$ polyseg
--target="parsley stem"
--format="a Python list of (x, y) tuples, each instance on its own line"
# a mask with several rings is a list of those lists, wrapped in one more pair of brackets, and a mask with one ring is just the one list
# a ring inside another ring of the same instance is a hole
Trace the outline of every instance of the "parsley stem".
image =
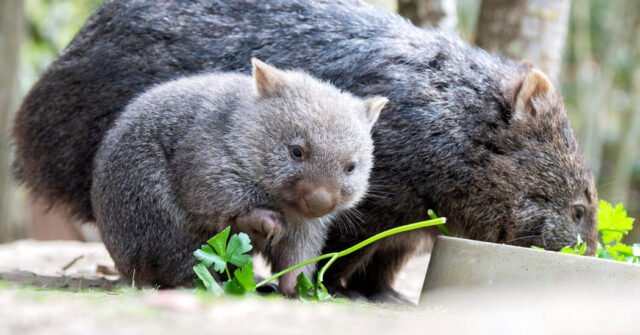
[(231, 280), (231, 276), (227, 265), (225, 265), (225, 269), (228, 281), (229, 280)]
[[(439, 225), (437, 225), (437, 227), (444, 236), (451, 236), (451, 234), (447, 227), (443, 224)], [(434, 211), (430, 209), (428, 211), (428, 215), (431, 219), (435, 219), (438, 218)]]
[(336, 253), (328, 253), (306, 261), (297, 264), (281, 271), (262, 281), (257, 284), (256, 287), (260, 287), (278, 278), (287, 273), (297, 269), (304, 266), (314, 263), (327, 258), (333, 257)]
[(323, 275), (327, 270), (338, 258), (352, 253), (368, 245), (386, 237), (400, 233), (436, 225), (442, 225), (446, 223), (446, 218), (438, 218), (401, 226), (384, 231), (356, 244), (356, 245), (341, 251), (324, 254), (315, 258), (302, 262), (281, 271), (262, 281), (255, 286), (260, 287), (278, 278), (287, 273), (307, 265), (329, 258), (331, 258), (321, 269), (318, 274), (318, 283), (322, 283)]
[(339, 253), (335, 253), (333, 257), (324, 265), (318, 273), (317, 277), (317, 281), (316, 285), (323, 282), (323, 277), (325, 272), (326, 272), (330, 265), (332, 265), (340, 256), (340, 254)]

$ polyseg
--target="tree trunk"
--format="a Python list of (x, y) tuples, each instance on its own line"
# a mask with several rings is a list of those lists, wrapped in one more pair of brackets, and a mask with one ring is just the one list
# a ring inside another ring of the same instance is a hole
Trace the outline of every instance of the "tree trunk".
[(84, 241), (88, 240), (95, 241), (100, 240), (96, 237), (87, 239), (84, 235), (81, 229), (81, 224), (76, 222), (72, 222), (65, 213), (58, 208), (53, 208), (39, 201), (33, 201), (28, 205), (29, 212), (29, 216), (25, 223), (24, 229), (27, 239), (44, 240), (69, 240)]
[(457, 26), (457, 17), (456, 0), (399, 0), (398, 3), (399, 8), (399, 13), (405, 17), (410, 19), (416, 26), (423, 27), (431, 26), (445, 30), (454, 31)]
[(573, 43), (569, 47), (573, 48), (577, 73), (575, 78), (576, 96), (579, 97), (576, 102), (576, 123), (580, 145), (586, 156), (595, 178), (599, 180), (603, 156), (604, 136), (601, 121), (606, 119), (607, 104), (610, 100), (613, 80), (610, 73), (604, 70), (601, 65), (594, 58), (590, 35), (591, 19), (590, 3), (585, 1), (574, 2), (572, 19), (573, 29)]
[(637, 147), (640, 142), (640, 69), (635, 69), (632, 75), (632, 88), (630, 94), (632, 101), (630, 115), (627, 126), (621, 125), (621, 128), (625, 129), (619, 148), (614, 171), (614, 179), (611, 186), (610, 200), (613, 202), (621, 202), (627, 204), (627, 207), (634, 207), (638, 205), (628, 203), (629, 200), (631, 180), (634, 162), (637, 161), (638, 155)]
[(570, 0), (483, 0), (480, 11), (480, 15), (477, 32), (476, 43), (485, 50), (499, 52), (511, 58), (528, 60), (548, 74), (553, 79), (557, 79), (559, 74), (563, 52), (566, 41), (570, 8)]
[(637, 13), (640, 8), (637, 2), (624, 2), (626, 6), (619, 8), (623, 11), (617, 14), (622, 15), (630, 15), (631, 24), (621, 25), (622, 31), (615, 32), (616, 37), (621, 36), (627, 37), (621, 42), (633, 47), (628, 49), (632, 53), (631, 76), (631, 84), (629, 88), (629, 95), (631, 99), (631, 103), (627, 111), (618, 111), (620, 114), (620, 140), (615, 161), (613, 172), (613, 179), (610, 185), (608, 197), (612, 202), (624, 202), (630, 210), (639, 211), (639, 203), (630, 203), (631, 184), (634, 165), (640, 158), (640, 151), (637, 144), (640, 143), (640, 51), (637, 47), (640, 42), (640, 18)]
[(14, 223), (10, 220), (9, 209), (13, 198), (10, 163), (10, 150), (9, 125), (12, 119), (12, 115), (17, 105), (18, 87), (17, 76), (19, 60), (19, 52), (24, 30), (24, 9), (22, 0), (1, 0), (0, 5), (0, 241), (8, 241), (16, 238), (18, 230)]

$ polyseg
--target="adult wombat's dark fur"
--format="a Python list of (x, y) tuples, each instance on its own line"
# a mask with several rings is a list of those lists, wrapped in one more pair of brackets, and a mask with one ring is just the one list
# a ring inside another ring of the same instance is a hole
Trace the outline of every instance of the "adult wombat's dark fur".
[[(330, 235), (326, 249), (336, 250), (386, 228), (425, 219), (429, 207), (448, 219), (448, 225), (457, 234), (476, 239), (557, 249), (575, 241), (578, 233), (594, 247), (596, 218), (596, 195), (593, 179), (578, 148), (559, 94), (543, 73), (528, 66), (505, 60), (470, 46), (458, 38), (435, 31), (418, 29), (397, 15), (357, 1), (337, 0), (313, 1), (282, 0), (264, 1), (171, 1), (134, 0), (108, 2), (96, 12), (60, 58), (47, 71), (26, 98), (16, 118), (17, 170), (20, 177), (34, 193), (56, 204), (66, 205), (82, 219), (93, 219), (90, 196), (92, 160), (103, 135), (131, 98), (147, 87), (178, 76), (206, 70), (249, 71), (248, 58), (255, 56), (280, 67), (297, 67), (361, 96), (382, 94), (391, 100), (374, 129), (375, 163), (371, 181), (374, 193), (359, 208), (364, 218), (357, 233), (335, 230)], [(390, 288), (397, 270), (415, 249), (424, 234), (412, 233), (385, 240), (332, 267), (333, 285), (374, 298), (395, 296)]]
[[(247, 75), (222, 73), (190, 76), (156, 86), (132, 101), (118, 118), (103, 140), (95, 160), (92, 190), (93, 207), (102, 238), (124, 279), (143, 285), (179, 286), (190, 285), (194, 277), (192, 252), (209, 238), (226, 227), (249, 234), (254, 245), (270, 262), (274, 273), (303, 261), (320, 255), (333, 217), (354, 206), (365, 194), (373, 161), (373, 142), (369, 133), (387, 99), (378, 97), (361, 100), (301, 72), (281, 71), (254, 59), (254, 81)], [(280, 291), (293, 296), (297, 273), (303, 271), (310, 277), (315, 270), (315, 264), (280, 276)]]

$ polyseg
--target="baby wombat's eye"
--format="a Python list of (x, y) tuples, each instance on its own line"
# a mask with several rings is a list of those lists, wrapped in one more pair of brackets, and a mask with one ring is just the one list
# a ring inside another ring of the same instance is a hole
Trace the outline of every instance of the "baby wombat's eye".
[(289, 151), (290, 155), (293, 159), (298, 160), (300, 161), (304, 159), (305, 153), (303, 148), (297, 145), (293, 145), (289, 147)]
[(585, 207), (581, 205), (576, 205), (572, 206), (572, 217), (574, 222), (578, 224), (582, 223), (585, 217), (586, 211)]
[(353, 161), (345, 166), (345, 172), (348, 174), (352, 173), (355, 169), (356, 165)]

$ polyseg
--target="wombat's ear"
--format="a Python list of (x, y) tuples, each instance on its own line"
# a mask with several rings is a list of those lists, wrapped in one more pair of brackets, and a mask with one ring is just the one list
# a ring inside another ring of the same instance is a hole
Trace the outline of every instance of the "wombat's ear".
[(252, 73), (258, 95), (264, 98), (274, 96), (284, 84), (283, 73), (278, 69), (263, 62), (256, 58), (251, 58), (252, 66)]
[(541, 71), (528, 65), (526, 74), (519, 83), (519, 87), (516, 87), (515, 99), (514, 100), (513, 119), (519, 121), (527, 122), (538, 117), (540, 113), (546, 112), (541, 108), (536, 108), (536, 101), (541, 101), (547, 99), (552, 99), (556, 93), (553, 85), (547, 76)]
[(387, 98), (378, 96), (374, 96), (366, 99), (365, 101), (366, 111), (366, 117), (370, 125), (373, 125), (377, 120), (382, 110), (385, 106), (389, 100)]

